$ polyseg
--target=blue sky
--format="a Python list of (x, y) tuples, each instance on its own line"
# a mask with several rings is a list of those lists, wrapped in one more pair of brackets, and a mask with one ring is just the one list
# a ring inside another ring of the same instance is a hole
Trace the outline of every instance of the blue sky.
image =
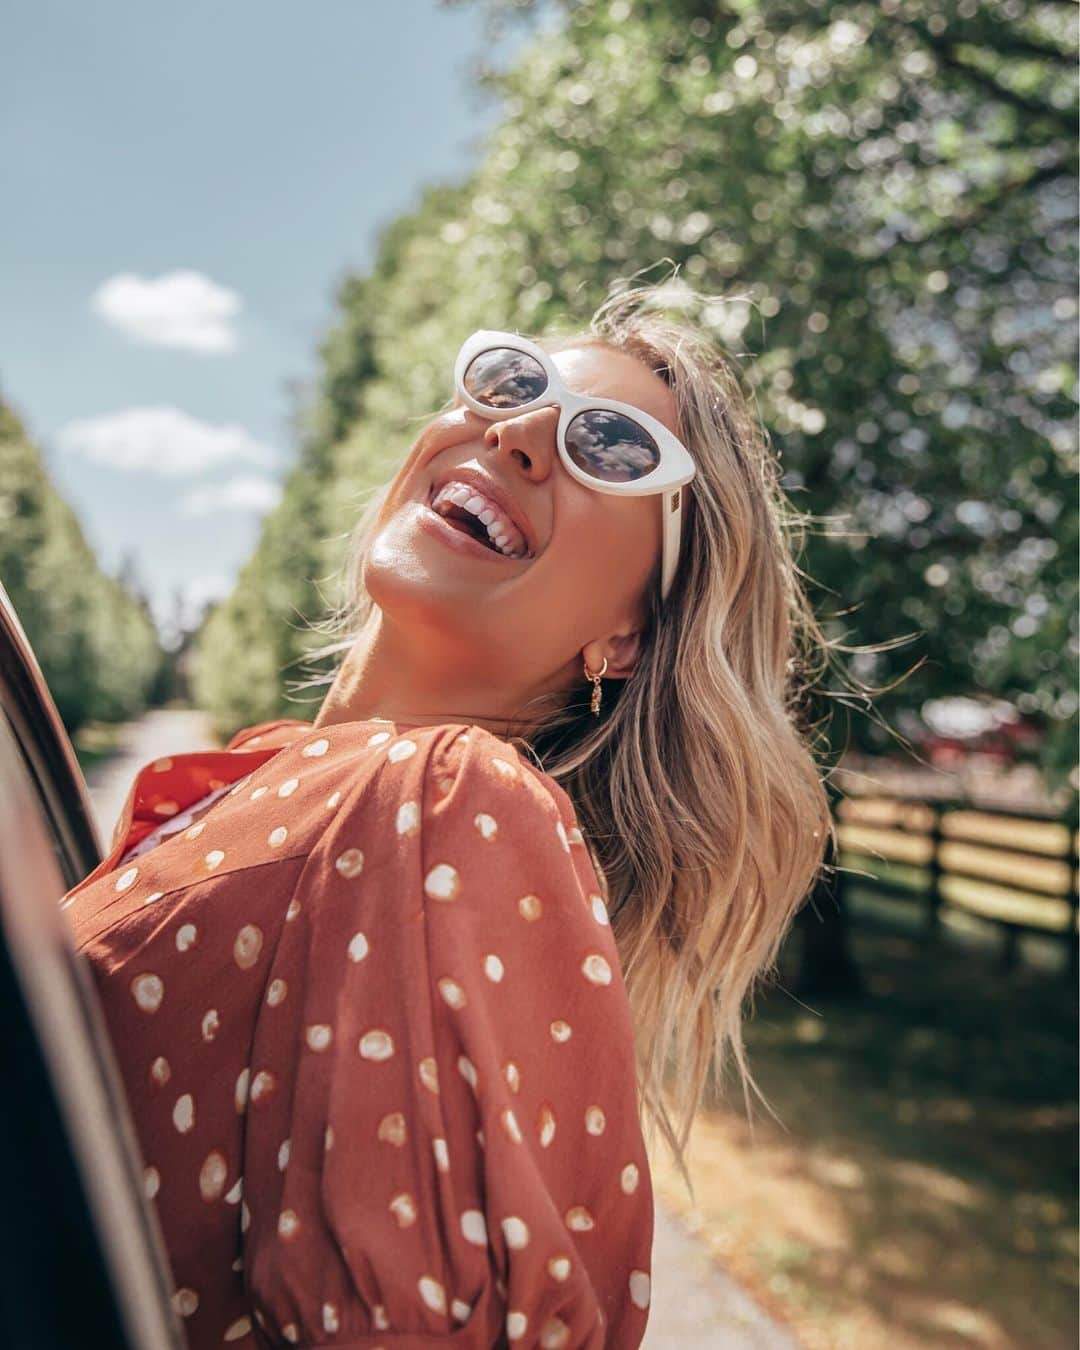
[(476, 58), (507, 60), (526, 34), (510, 34), (497, 54), (486, 47), (482, 4), (442, 10), (433, 0), (320, 0), (314, 4), (243, 0), (163, 6), (109, 0), (90, 6), (36, 0), (5, 13), (5, 78), (0, 93), (0, 162), (4, 163), (5, 203), (0, 218), (0, 389), (22, 417), (104, 566), (112, 571), (130, 554), (161, 618), (179, 588), (192, 604), (226, 589), (257, 540), (259, 523), (291, 461), (288, 382), (312, 380), (318, 341), (332, 317), (334, 288), (346, 270), (369, 267), (379, 227), (416, 204), (422, 184), (458, 180), (468, 172), (499, 112), (471, 73)]

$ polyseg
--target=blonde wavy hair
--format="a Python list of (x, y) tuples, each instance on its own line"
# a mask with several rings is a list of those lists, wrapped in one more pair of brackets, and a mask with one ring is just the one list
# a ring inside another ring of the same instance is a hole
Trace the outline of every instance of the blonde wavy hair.
[[(828, 659), (830, 643), (817, 624), (796, 562), (809, 518), (792, 508), (780, 484), (779, 465), (730, 364), (699, 320), (660, 313), (671, 291), (657, 283), (614, 291), (592, 316), (587, 332), (533, 339), (548, 351), (594, 342), (634, 355), (667, 382), (674, 396), (680, 434), (698, 468), (685, 500), (679, 567), (668, 600), (660, 605), (658, 565), (648, 599), (648, 625), (635, 669), (626, 680), (604, 681), (601, 716), (589, 713), (589, 682), (530, 707), (528, 729), (507, 736), (569, 793), (606, 898), (634, 1019), (639, 1101), (650, 1140), (658, 1126), (693, 1197), (684, 1151), (711, 1074), (718, 1085), (732, 1056), (738, 1069), (749, 1120), (751, 1087), (773, 1115), (750, 1070), (742, 1037), (742, 1015), (759, 979), (776, 974), (778, 952), (796, 913), (825, 867), (826, 848), (835, 833), (806, 697)], [(348, 650), (375, 610), (362, 582), (364, 562), (391, 482), (375, 490), (351, 534), (345, 567), (346, 601), (317, 630), (350, 637), (308, 654), (312, 659)], [(717, 300), (683, 287), (680, 306)], [(664, 1102), (667, 1081), (677, 1121)]]

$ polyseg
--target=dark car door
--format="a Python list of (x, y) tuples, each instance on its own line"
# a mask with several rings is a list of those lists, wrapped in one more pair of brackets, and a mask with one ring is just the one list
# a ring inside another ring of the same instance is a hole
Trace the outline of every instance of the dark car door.
[(169, 1297), (173, 1285), (157, 1219), (142, 1190), (143, 1165), (93, 983), (58, 905), (61, 896), (95, 867), (101, 856), (86, 789), (77, 760), (8, 596), (0, 584), (0, 1014), (0, 1161), (0, 1336), (5, 1347), (52, 1350), (99, 1346), (127, 1350), (185, 1350), (185, 1337)]

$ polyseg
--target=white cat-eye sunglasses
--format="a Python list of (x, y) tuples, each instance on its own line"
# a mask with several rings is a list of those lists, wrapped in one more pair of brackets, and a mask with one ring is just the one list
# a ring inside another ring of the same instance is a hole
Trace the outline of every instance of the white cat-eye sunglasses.
[(556, 442), (563, 465), (574, 478), (594, 490), (619, 495), (663, 494), (663, 541), (660, 598), (666, 599), (676, 572), (681, 537), (683, 488), (694, 478), (697, 469), (686, 447), (663, 423), (631, 404), (580, 394), (566, 386), (549, 353), (519, 334), (494, 330), (478, 330), (464, 341), (455, 364), (455, 387), (458, 395), (471, 410), (490, 420), (503, 420), (527, 409), (560, 405)]

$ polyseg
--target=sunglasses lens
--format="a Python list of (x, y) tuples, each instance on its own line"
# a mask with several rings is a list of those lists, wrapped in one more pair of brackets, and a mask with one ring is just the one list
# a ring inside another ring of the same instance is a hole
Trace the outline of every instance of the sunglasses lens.
[(657, 443), (645, 428), (631, 419), (613, 410), (594, 409), (583, 412), (572, 420), (566, 430), (566, 449), (575, 464), (595, 478), (610, 482), (624, 482), (640, 479), (658, 466), (661, 456)]
[(471, 397), (486, 406), (498, 408), (510, 408), (527, 405), (545, 392), (548, 382), (547, 375), (542, 366), (531, 356), (514, 348), (500, 347), (482, 352), (471, 362), (464, 376), (464, 385)]

